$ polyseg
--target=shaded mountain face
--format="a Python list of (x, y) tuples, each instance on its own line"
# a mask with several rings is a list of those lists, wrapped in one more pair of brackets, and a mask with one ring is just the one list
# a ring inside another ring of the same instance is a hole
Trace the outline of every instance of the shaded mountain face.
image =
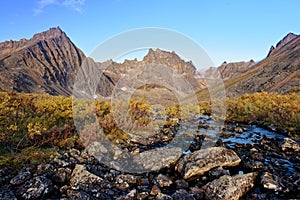
[(286, 93), (294, 91), (299, 91), (300, 85), (300, 36), (293, 34), (289, 34), (283, 38), (269, 54), (267, 58), (258, 63), (244, 72), (240, 73), (239, 77), (232, 78), (228, 80), (225, 80), (225, 84), (227, 87), (227, 95), (231, 97), (234, 96), (239, 96), (245, 93), (251, 93), (263, 91), (272, 92)]
[(60, 28), (52, 28), (47, 31), (34, 35), (30, 40), (22, 39), (19, 41), (9, 41), (0, 43), (0, 86), (1, 90), (34, 93), (48, 93), (54, 95), (70, 95), (72, 91), (72, 86), (76, 70), (77, 70), (85, 56), (81, 50), (77, 48)]
[[(68, 96), (72, 94), (73, 88), (77, 73), (80, 72), (84, 78), (82, 81), (84, 89), (91, 95), (95, 94), (99, 94), (106, 97), (110, 96), (115, 86), (122, 76), (131, 70), (149, 64), (159, 64), (170, 67), (178, 73), (183, 75), (186, 79), (190, 81), (193, 87), (197, 87), (197, 83), (193, 77), (196, 69), (191, 62), (186, 62), (173, 52), (169, 52), (158, 49), (154, 50), (150, 49), (148, 53), (142, 61), (132, 60), (126, 60), (122, 63), (117, 63), (110, 60), (103, 63), (95, 62), (92, 58), (87, 58), (81, 50), (77, 48), (61, 29), (59, 27), (55, 28), (51, 28), (47, 31), (36, 34), (30, 39), (22, 39), (19, 41), (7, 41), (0, 44), (0, 91), (13, 91), (31, 93), (46, 93), (54, 95), (61, 95)], [(94, 91), (87, 91), (92, 88)], [(101, 70), (105, 68), (104, 72)]]

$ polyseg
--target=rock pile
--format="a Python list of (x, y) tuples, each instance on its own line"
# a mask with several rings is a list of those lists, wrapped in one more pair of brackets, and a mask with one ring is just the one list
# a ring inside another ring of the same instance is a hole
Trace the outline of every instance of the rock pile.
[[(35, 166), (30, 164), (16, 174), (12, 174), (10, 169), (0, 169), (0, 199), (115, 199), (122, 200), (145, 199), (175, 200), (214, 199), (238, 199), (242, 197), (248, 199), (266, 199), (298, 198), (300, 189), (300, 156), (298, 143), (290, 139), (262, 137), (252, 144), (240, 144), (232, 142), (228, 145), (228, 138), (225, 133), (224, 143), (219, 142), (216, 147), (201, 149), (201, 142), (205, 137), (196, 134), (188, 152), (179, 148), (169, 147), (152, 148), (151, 144), (148, 149), (144, 146), (149, 145), (149, 141), (133, 142), (135, 147), (141, 149), (142, 153), (137, 153), (128, 147), (127, 151), (133, 158), (127, 165), (121, 166), (117, 169), (102, 163), (88, 153), (88, 149), (81, 151), (76, 149), (60, 152), (48, 162)], [(148, 170), (144, 172), (133, 173), (125, 172), (128, 167), (141, 167)], [(230, 131), (229, 135), (234, 134)]]

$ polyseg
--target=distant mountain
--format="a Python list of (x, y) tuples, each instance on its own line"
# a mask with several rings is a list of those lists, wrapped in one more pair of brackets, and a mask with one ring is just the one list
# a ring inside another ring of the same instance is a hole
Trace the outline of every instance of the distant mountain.
[[(87, 58), (81, 50), (75, 46), (65, 33), (58, 27), (56, 28), (51, 28), (47, 31), (36, 34), (30, 39), (22, 39), (19, 41), (7, 41), (0, 44), (0, 91), (13, 91), (31, 93), (48, 93), (52, 95), (63, 95), (67, 96), (72, 95), (76, 74), (80, 71), (85, 79), (83, 83), (89, 83), (87, 90), (94, 87), (96, 91), (89, 91), (89, 95), (98, 94), (105, 96), (110, 96), (117, 82), (129, 71), (148, 64), (159, 64), (169, 66), (179, 74), (181, 74), (189, 81), (192, 86), (196, 88), (197, 84), (193, 76), (196, 70), (191, 62), (186, 62), (179, 57), (175, 52), (169, 52), (158, 49), (154, 50), (150, 49), (148, 53), (142, 61), (132, 60), (126, 60), (122, 63), (117, 63), (110, 60), (103, 63), (99, 63), (90, 58)], [(91, 77), (99, 76), (100, 81), (91, 78)], [(103, 74), (101, 70), (106, 68)], [(84, 69), (80, 68), (84, 65)], [(151, 85), (152, 89), (155, 86)]]
[(235, 77), (240, 75), (240, 74), (244, 72), (250, 68), (255, 65), (255, 62), (252, 60), (249, 61), (245, 62), (243, 61), (239, 62), (235, 62), (227, 63), (225, 60), (219, 67), (215, 68), (211, 67), (205, 71), (205, 76), (208, 77), (214, 74), (217, 69), (220, 76), (223, 80), (227, 80)]
[(247, 70), (241, 73), (237, 76), (225, 81), (225, 84), (228, 96), (237, 96), (241, 95), (245, 93), (251, 93), (263, 91), (272, 92), (286, 93), (294, 91), (299, 91), (300, 85), (300, 36), (290, 33), (282, 39), (276, 46), (276, 48), (272, 48), (268, 55), (265, 59), (251, 67)]
[(72, 91), (71, 87), (73, 83), (75, 72), (81, 64), (85, 57), (82, 51), (74, 45), (64, 32), (58, 27), (57, 27), (41, 33), (35, 34), (30, 40), (22, 39), (19, 41), (9, 41), (0, 43), (0, 89), (6, 91), (13, 91), (32, 93), (48, 93), (54, 95), (70, 95)]
[[(137, 71), (132, 81), (138, 81), (142, 82), (148, 77), (159, 74), (166, 75), (161, 77), (165, 82), (170, 84), (178, 82), (176, 89), (185, 91), (188, 88), (179, 88), (185, 84), (180, 84), (178, 77), (172, 77), (173, 73), (168, 70), (163, 71), (155, 71), (157, 65), (168, 66), (187, 80), (194, 90), (200, 89), (199, 94), (205, 89), (205, 80), (200, 76), (192, 62), (187, 62), (183, 60), (174, 52), (169, 52), (158, 49), (154, 50), (150, 49), (147, 55), (140, 62), (136, 59), (132, 60), (125, 60), (122, 64), (109, 60), (103, 63), (95, 62), (92, 58), (87, 58), (81, 50), (75, 46), (65, 33), (58, 27), (41, 33), (35, 34), (30, 40), (22, 39), (19, 41), (8, 41), (0, 43), (0, 91), (14, 91), (30, 93), (48, 93), (52, 95), (63, 95), (68, 96), (72, 94), (76, 75), (80, 71), (84, 78), (82, 84), (87, 90), (94, 87), (94, 91), (88, 91), (89, 96), (99, 94), (106, 97), (110, 96), (121, 78), (123, 79), (126, 74)], [(204, 72), (204, 76), (212, 76), (217, 70), (224, 81), (227, 94), (230, 97), (238, 96), (247, 93), (252, 93), (262, 91), (286, 93), (293, 91), (299, 91), (300, 85), (300, 36), (292, 33), (289, 33), (272, 48), (265, 59), (257, 63), (252, 60), (246, 62), (224, 63), (217, 68), (210, 68)], [(148, 71), (148, 74), (137, 72), (146, 65), (152, 66), (154, 71)], [(142, 88), (161, 88), (162, 84), (148, 83)], [(158, 92), (165, 91), (169, 91), (168, 95), (172, 95), (172, 88), (165, 88), (165, 90), (157, 91), (153, 93), (153, 99)], [(136, 90), (130, 87), (126, 89)]]

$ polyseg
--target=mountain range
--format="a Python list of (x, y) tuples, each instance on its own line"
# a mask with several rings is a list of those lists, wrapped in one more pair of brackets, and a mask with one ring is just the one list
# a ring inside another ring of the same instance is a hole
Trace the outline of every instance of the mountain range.
[[(154, 50), (150, 49), (146, 56), (140, 62), (136, 59), (132, 60), (125, 60), (122, 64), (109, 60), (103, 63), (96, 62), (92, 59), (87, 57), (70, 39), (59, 27), (56, 27), (40, 33), (35, 34), (31, 39), (22, 39), (18, 41), (8, 41), (0, 43), (0, 91), (13, 91), (29, 93), (47, 93), (53, 95), (61, 95), (68, 96), (72, 95), (74, 83), (78, 72), (81, 72), (88, 80), (86, 82), (96, 85), (94, 93), (109, 97), (118, 83), (129, 71), (133, 71), (140, 67), (153, 64), (167, 66), (174, 70), (175, 72), (184, 76), (194, 90), (198, 90), (199, 95), (205, 88), (205, 81), (197, 76), (197, 69), (191, 61), (186, 61), (181, 58), (174, 52), (169, 52), (158, 49)], [(300, 84), (300, 36), (290, 33), (275, 45), (277, 46), (272, 46), (266, 58), (259, 62), (255, 62), (252, 60), (246, 62), (224, 63), (216, 68), (209, 68), (203, 74), (208, 75), (218, 72), (223, 80), (228, 97), (234, 97), (247, 93), (251, 93), (263, 91), (272, 92), (287, 93), (292, 91), (299, 92)], [(97, 77), (99, 72), (105, 68), (102, 75), (99, 74), (99, 80), (93, 80), (88, 78), (91, 74)], [(149, 88), (163, 89), (161, 86), (149, 83), (145, 85)], [(100, 69), (96, 73), (95, 69)], [(166, 80), (170, 82), (175, 80)], [(163, 88), (167, 90), (171, 88)]]

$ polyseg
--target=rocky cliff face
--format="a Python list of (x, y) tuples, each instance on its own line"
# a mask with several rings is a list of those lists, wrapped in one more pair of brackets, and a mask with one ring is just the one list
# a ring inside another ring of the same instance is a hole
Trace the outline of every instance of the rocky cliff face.
[(55, 95), (61, 94), (64, 95), (70, 95), (75, 74), (76, 71), (81, 64), (85, 56), (81, 50), (76, 47), (62, 30), (58, 27), (49, 29), (50, 30), (34, 35), (30, 40), (22, 39), (19, 41), (9, 41), (0, 44), (0, 87), (4, 90), (9, 91), (14, 90), (20, 92), (48, 93)]

